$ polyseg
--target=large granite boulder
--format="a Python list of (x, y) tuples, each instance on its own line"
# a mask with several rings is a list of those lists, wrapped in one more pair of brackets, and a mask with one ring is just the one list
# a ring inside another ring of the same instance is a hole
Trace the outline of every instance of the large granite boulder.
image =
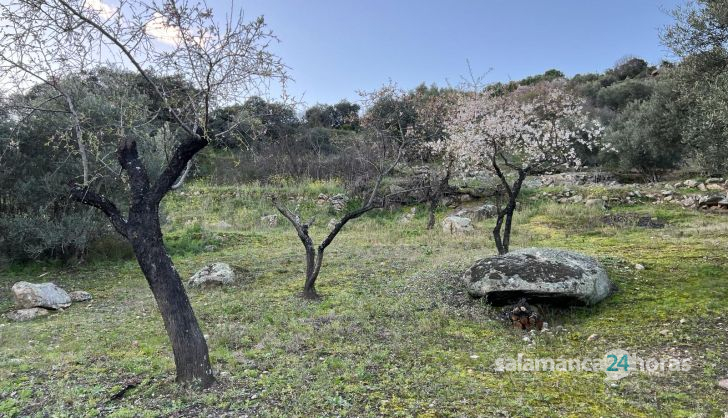
[(605, 270), (594, 258), (570, 251), (545, 248), (528, 248), (511, 252), (505, 255), (495, 256), (479, 260), (465, 272), (462, 278), (470, 294), (477, 297), (484, 297), (491, 303), (497, 305), (510, 304), (524, 297), (530, 302), (558, 305), (593, 305), (610, 295), (616, 288), (609, 279)]
[(198, 271), (190, 278), (188, 285), (192, 287), (208, 287), (232, 284), (235, 279), (235, 273), (229, 264), (217, 262), (217, 263), (209, 264)]
[(15, 304), (19, 309), (27, 309), (36, 307), (54, 309), (66, 308), (70, 306), (72, 301), (68, 293), (63, 289), (52, 283), (45, 283), (35, 284), (22, 281), (15, 283), (12, 287), (12, 291), (14, 296)]

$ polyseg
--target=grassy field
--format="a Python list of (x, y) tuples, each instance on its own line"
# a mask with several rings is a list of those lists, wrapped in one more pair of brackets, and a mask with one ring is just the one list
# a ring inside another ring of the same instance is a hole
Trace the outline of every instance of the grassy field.
[[(457, 278), (475, 260), (494, 253), (489, 220), (476, 224), (477, 234), (461, 237), (425, 230), (426, 214), (421, 208), (410, 224), (399, 221), (408, 208), (372, 214), (349, 224), (328, 251), (317, 287), (323, 298), (315, 303), (296, 297), (303, 283), (303, 248), (284, 219), (274, 229), (259, 223), (262, 215), (275, 213), (266, 196), (274, 190), (263, 186), (211, 187), (197, 183), (165, 200), (165, 236), (180, 274), (185, 278), (207, 263), (221, 260), (233, 265), (238, 274), (238, 284), (226, 288), (188, 291), (209, 344), (219, 383), (204, 392), (175, 385), (171, 352), (155, 303), (135, 262), (124, 247), (109, 244), (93, 250), (96, 261), (73, 267), (38, 264), (15, 266), (0, 275), (0, 312), (11, 310), (10, 288), (17, 280), (54, 281), (68, 290), (89, 290), (95, 300), (29, 323), (12, 323), (0, 318), (0, 416), (495, 416), (651, 416), (722, 417), (728, 413), (728, 393), (717, 386), (718, 379), (728, 377), (728, 216), (649, 204), (612, 208), (610, 212), (650, 215), (668, 223), (664, 229), (604, 225), (601, 211), (528, 199), (518, 214), (513, 247), (550, 246), (577, 250), (595, 256), (607, 267), (620, 292), (594, 308), (543, 309), (551, 328), (564, 327), (563, 332), (538, 334), (530, 339), (498, 320), (498, 310), (464, 294)], [(493, 365), (498, 357), (600, 358), (615, 347), (643, 357), (691, 359), (691, 372), (635, 373), (614, 383), (601, 372), (497, 372)], [(339, 192), (335, 183), (312, 183), (307, 185), (283, 184), (281, 193), (306, 214), (318, 214), (314, 235), (321, 237), (332, 214), (314, 204), (317, 194)], [(129, 384), (129, 390), (119, 401), (111, 398)], [(647, 268), (636, 271), (636, 262)]]

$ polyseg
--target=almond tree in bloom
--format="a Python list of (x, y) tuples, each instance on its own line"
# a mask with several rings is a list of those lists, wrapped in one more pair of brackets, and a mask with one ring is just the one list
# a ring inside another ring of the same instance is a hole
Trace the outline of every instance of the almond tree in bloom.
[(556, 81), (528, 87), (522, 87), (509, 95), (495, 96), (488, 93), (464, 93), (445, 127), (449, 135), (447, 140), (436, 143), (433, 147), (435, 151), (453, 156), (457, 168), (464, 172), (469, 170), (484, 169), (494, 174), (500, 180), (501, 196), (505, 197), (505, 205), (498, 199), (496, 224), (493, 230), (493, 235), (499, 254), (506, 254), (509, 250), (512, 221), (521, 187), (528, 175), (548, 173), (558, 169), (579, 167), (581, 163), (576, 150), (579, 145), (589, 148), (607, 146), (600, 141), (602, 126), (585, 112), (582, 100), (566, 92), (562, 82)]

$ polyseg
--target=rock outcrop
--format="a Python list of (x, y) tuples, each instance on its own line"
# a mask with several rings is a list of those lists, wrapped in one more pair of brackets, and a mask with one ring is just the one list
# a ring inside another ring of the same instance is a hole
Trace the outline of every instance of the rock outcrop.
[(462, 279), (469, 293), (477, 297), (485, 297), (491, 303), (498, 305), (513, 303), (523, 298), (532, 303), (544, 303), (556, 305), (594, 305), (611, 294), (615, 288), (609, 279), (605, 270), (594, 258), (574, 252), (564, 250), (545, 248), (527, 248), (502, 255), (485, 258), (478, 261), (464, 273)]

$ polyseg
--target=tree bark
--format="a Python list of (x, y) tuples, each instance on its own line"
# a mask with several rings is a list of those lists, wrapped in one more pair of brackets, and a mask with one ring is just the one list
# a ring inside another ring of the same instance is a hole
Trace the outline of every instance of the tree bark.
[(130, 242), (138, 262), (158, 305), (173, 350), (178, 382), (208, 387), (215, 381), (210, 362), (208, 348), (180, 278), (164, 245), (159, 219), (159, 203), (182, 173), (191, 157), (208, 143), (202, 136), (192, 136), (178, 146), (164, 171), (152, 186), (144, 166), (138, 155), (135, 141), (128, 138), (121, 140), (117, 152), (119, 163), (129, 176), (130, 204), (128, 219), (124, 219), (119, 209), (112, 201), (84, 186), (75, 185), (71, 190), (71, 196), (77, 201), (100, 209), (110, 220), (114, 228)]
[(504, 209), (500, 209), (500, 202), (498, 205), (498, 212), (495, 226), (492, 232), (499, 255), (503, 255), (509, 252), (513, 216), (517, 205), (517, 199), (524, 181), (528, 174), (529, 169), (516, 168), (517, 173), (517, 177), (513, 184), (509, 184), (505, 176), (501, 170), (494, 155), (492, 158), (492, 165), (504, 188), (508, 197), (508, 201)]
[(177, 376), (177, 381), (207, 387), (215, 381), (209, 357), (208, 347), (180, 278), (164, 245), (157, 210), (154, 206), (148, 211), (130, 212), (128, 234), (136, 257), (156, 301), (172, 346)]
[(451, 174), (453, 161), (449, 158), (446, 168), (445, 173), (438, 183), (434, 191), (431, 191), (428, 211), (429, 215), (428, 219), (427, 230), (433, 229), (436, 221), (435, 214), (439, 201), (448, 187)]
[(305, 248), (306, 256), (306, 279), (304, 285), (302, 296), (307, 299), (319, 299), (320, 297), (316, 291), (315, 284), (322, 265), (325, 250), (331, 243), (346, 224), (349, 221), (357, 218), (369, 211), (383, 205), (377, 205), (371, 202), (353, 211), (346, 213), (336, 224), (319, 246), (315, 248), (312, 240), (309, 234), (309, 229), (314, 221), (313, 219), (307, 223), (301, 223), (300, 218), (294, 214), (285, 206), (279, 203), (276, 196), (272, 196), (272, 201), (277, 210), (293, 225), (300, 240)]

